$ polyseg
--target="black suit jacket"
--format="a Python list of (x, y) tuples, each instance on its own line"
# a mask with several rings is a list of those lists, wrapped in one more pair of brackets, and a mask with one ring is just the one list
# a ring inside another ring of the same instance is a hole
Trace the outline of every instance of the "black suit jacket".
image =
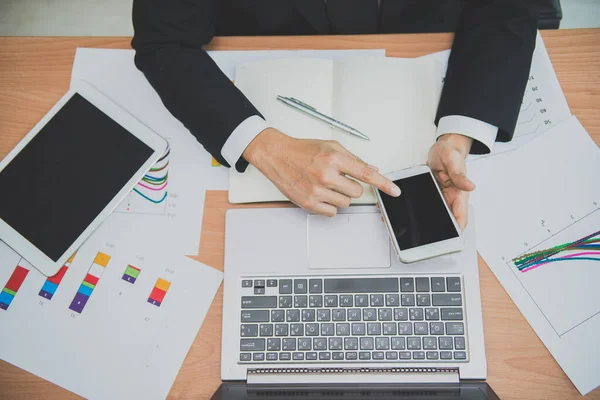
[[(184, 124), (221, 164), (228, 165), (221, 155), (221, 148), (234, 129), (247, 118), (260, 113), (220, 70), (203, 49), (215, 35), (297, 35), (401, 32), (402, 21), (418, 18), (418, 11), (432, 13), (432, 3), (443, 5), (456, 0), (412, 0), (414, 7), (400, 6), (401, 0), (222, 0), (134, 0), (133, 11), (135, 62), (158, 93), (167, 109)], [(512, 138), (529, 72), (535, 43), (538, 14), (535, 0), (467, 0), (458, 22), (445, 82), (435, 122), (446, 115), (464, 115), (499, 127), (498, 141), (508, 141)], [(484, 151), (485, 147), (476, 141), (471, 150), (475, 153)], [(242, 159), (235, 165), (238, 170), (244, 170), (248, 163)]]

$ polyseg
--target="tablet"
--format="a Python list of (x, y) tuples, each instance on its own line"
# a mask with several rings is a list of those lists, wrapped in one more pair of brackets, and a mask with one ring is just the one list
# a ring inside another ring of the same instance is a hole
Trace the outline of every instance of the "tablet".
[(46, 276), (54, 275), (64, 263), (109, 214), (161, 156), (168, 146), (166, 140), (154, 132), (87, 83), (81, 81), (68, 92), (0, 163), (0, 238)]

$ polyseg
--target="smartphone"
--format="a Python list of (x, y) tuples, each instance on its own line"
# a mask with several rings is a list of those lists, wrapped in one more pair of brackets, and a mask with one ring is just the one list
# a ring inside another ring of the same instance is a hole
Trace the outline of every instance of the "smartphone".
[(393, 197), (379, 190), (375, 189), (381, 211), (396, 253), (400, 260), (405, 263), (410, 263), (450, 253), (460, 251), (463, 246), (463, 240), (462, 233), (455, 219), (446, 203), (435, 179), (428, 166), (422, 165), (390, 173), (385, 176), (394, 182), (401, 190), (401, 196)]

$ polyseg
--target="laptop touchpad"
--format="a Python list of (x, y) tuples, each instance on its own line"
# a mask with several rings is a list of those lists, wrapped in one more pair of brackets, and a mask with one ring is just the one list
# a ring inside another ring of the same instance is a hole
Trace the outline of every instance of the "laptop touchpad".
[(365, 213), (361, 214), (338, 214), (332, 218), (319, 215), (307, 215), (307, 250), (309, 269), (354, 268), (383, 268), (390, 267), (390, 243), (387, 231), (379, 213)]

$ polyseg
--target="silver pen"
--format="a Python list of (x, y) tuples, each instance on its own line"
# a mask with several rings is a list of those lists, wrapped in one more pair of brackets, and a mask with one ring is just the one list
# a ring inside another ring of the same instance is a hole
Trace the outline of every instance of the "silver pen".
[(319, 112), (313, 107), (303, 102), (292, 97), (286, 97), (278, 95), (277, 99), (285, 104), (306, 114), (327, 123), (332, 126), (336, 128), (358, 137), (366, 140), (370, 140), (370, 138), (358, 130), (343, 123)]

